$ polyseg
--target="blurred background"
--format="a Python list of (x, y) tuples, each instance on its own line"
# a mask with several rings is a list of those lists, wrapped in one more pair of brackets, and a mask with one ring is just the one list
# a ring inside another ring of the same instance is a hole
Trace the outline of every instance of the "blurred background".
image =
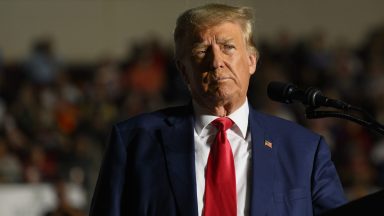
[[(215, 1), (140, 0), (0, 0), (0, 216), (87, 215), (104, 150), (112, 124), (139, 113), (188, 102), (189, 95), (173, 63), (172, 33), (177, 16), (187, 8)], [(330, 146), (336, 166), (349, 199), (353, 200), (382, 189), (384, 185), (384, 137), (346, 120), (331, 119), (307, 120), (304, 116), (304, 108), (301, 104), (285, 105), (270, 101), (266, 95), (266, 85), (273, 80), (291, 82), (301, 87), (315, 86), (321, 89), (326, 96), (343, 100), (368, 111), (380, 122), (384, 124), (384, 12), (384, 1), (370, 0), (306, 1), (253, 0), (235, 1), (224, 0), (215, 2), (249, 6), (255, 9), (255, 39), (260, 55), (256, 73), (251, 80), (249, 100), (257, 109), (297, 122), (323, 135)]]

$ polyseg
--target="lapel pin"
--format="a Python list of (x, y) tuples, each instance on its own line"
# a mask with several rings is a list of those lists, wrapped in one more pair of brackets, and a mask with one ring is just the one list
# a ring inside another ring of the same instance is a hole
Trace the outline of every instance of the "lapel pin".
[(267, 147), (272, 148), (272, 142), (271, 142), (267, 140), (266, 139), (264, 145)]

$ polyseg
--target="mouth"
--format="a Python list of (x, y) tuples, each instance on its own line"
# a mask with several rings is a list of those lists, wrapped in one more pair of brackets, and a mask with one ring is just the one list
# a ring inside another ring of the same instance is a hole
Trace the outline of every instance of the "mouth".
[(219, 77), (215, 78), (211, 81), (216, 82), (222, 82), (227, 81), (233, 79), (230, 77)]

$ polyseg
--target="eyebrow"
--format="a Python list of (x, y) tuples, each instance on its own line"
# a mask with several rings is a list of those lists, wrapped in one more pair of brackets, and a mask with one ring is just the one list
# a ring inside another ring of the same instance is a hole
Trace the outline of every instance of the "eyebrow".
[(234, 41), (234, 39), (232, 38), (221, 38), (223, 39), (218, 39), (217, 42), (219, 44), (224, 44), (229, 43)]
[[(209, 46), (210, 46), (210, 45), (203, 41), (199, 41), (201, 42), (194, 42), (192, 46), (194, 48), (205, 48)], [(216, 39), (217, 43), (218, 44), (225, 44), (233, 42), (235, 40), (232, 38), (219, 38), (217, 41)]]

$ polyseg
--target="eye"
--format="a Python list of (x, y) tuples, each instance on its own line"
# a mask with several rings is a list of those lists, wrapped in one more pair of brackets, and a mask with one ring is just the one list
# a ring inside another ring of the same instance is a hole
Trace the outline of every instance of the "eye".
[(195, 56), (201, 58), (205, 56), (207, 52), (207, 49), (206, 49), (200, 48), (202, 49), (197, 49), (193, 50), (193, 56)]
[(223, 47), (223, 51), (227, 53), (229, 52), (233, 52), (231, 51), (235, 50), (235, 46), (231, 44), (224, 44)]

